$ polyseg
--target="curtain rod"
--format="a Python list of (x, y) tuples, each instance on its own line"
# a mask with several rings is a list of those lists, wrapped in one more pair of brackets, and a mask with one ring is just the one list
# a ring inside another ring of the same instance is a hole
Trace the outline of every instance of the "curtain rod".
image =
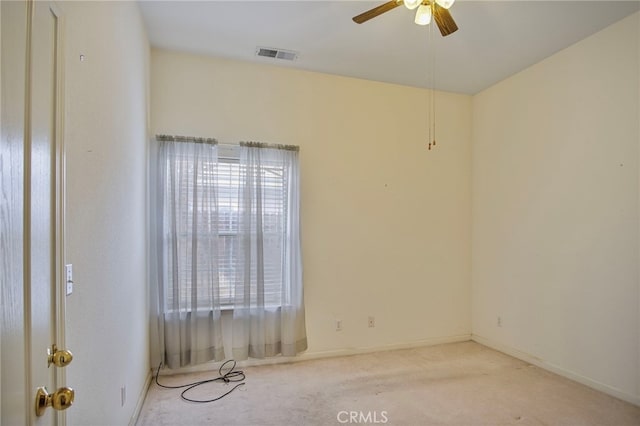
[(218, 144), (218, 141), (214, 138), (205, 138), (188, 136), (166, 135), (156, 135), (156, 139), (159, 141), (187, 142), (198, 143)]
[(300, 147), (295, 145), (275, 144), (271, 144), (259, 142), (249, 141), (242, 141), (239, 146), (243, 146), (257, 148), (265, 148), (285, 150), (298, 152)]
[[(182, 142), (203, 143), (218, 144), (218, 141), (214, 138), (207, 138), (187, 136), (169, 135), (158, 134), (155, 138), (159, 141)], [(273, 144), (251, 141), (241, 141), (238, 146), (243, 146), (256, 148), (277, 149), (298, 152), (299, 150), (299, 146), (282, 144)]]

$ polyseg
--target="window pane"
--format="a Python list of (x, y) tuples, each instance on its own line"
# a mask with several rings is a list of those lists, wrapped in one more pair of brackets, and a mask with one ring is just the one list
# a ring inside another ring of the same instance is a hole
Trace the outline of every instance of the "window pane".
[[(243, 278), (243, 257), (238, 233), (240, 220), (239, 201), (240, 182), (246, 178), (246, 168), (233, 159), (220, 159), (216, 162), (195, 162), (193, 156), (176, 156), (172, 160), (174, 164), (167, 164), (167, 179), (165, 183), (167, 190), (179, 195), (175, 209), (176, 221), (181, 227), (175, 235), (175, 241), (171, 241), (172, 233), (165, 229), (167, 247), (176, 247), (178, 260), (175, 276), (171, 262), (167, 262), (169, 282), (166, 296), (167, 306), (175, 306), (174, 300), (178, 298), (181, 309), (209, 308), (212, 298), (217, 298), (221, 305), (232, 305), (237, 281)], [(269, 306), (280, 306), (282, 302), (283, 260), (283, 238), (286, 231), (287, 172), (279, 165), (264, 167), (260, 171), (261, 214), (263, 230), (264, 256), (264, 303)], [(253, 263), (251, 273), (255, 278), (257, 271)], [(256, 303), (256, 292), (252, 291), (252, 303)], [(193, 261), (197, 262), (196, 271), (191, 270)], [(172, 286), (172, 277), (176, 277), (176, 285)], [(194, 248), (198, 254), (194, 258)]]

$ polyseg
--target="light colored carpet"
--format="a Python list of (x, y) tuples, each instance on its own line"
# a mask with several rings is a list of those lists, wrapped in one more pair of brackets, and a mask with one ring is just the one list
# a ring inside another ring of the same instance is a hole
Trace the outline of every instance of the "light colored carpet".
[[(640, 408), (473, 342), (459, 343), (275, 365), (245, 368), (246, 384), (219, 401), (207, 404), (188, 403), (179, 398), (180, 391), (161, 389), (152, 382), (137, 425), (330, 425), (353, 424), (424, 425), (604, 425), (609, 426), (640, 425)], [(217, 382), (192, 393), (191, 397), (206, 399), (224, 393), (230, 385)], [(160, 377), (161, 383), (174, 384), (217, 376), (217, 372)]]

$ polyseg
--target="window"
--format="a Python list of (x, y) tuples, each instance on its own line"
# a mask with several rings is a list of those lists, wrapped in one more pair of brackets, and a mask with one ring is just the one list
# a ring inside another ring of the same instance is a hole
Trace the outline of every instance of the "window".
[[(235, 298), (235, 286), (243, 274), (245, 259), (239, 239), (239, 228), (242, 224), (239, 201), (241, 184), (246, 178), (246, 166), (241, 166), (236, 158), (220, 158), (217, 165), (218, 201), (218, 229), (219, 241), (218, 250), (219, 260), (220, 296), (221, 304), (232, 305)], [(263, 258), (264, 288), (265, 306), (278, 306), (282, 305), (283, 261), (283, 253), (282, 236), (285, 231), (287, 204), (286, 205), (287, 184), (286, 170), (282, 166), (272, 165), (262, 168), (260, 183), (262, 190), (262, 203), (260, 207), (262, 212)], [(253, 290), (252, 295), (258, 294)]]
[[(179, 232), (175, 243), (180, 261), (171, 264), (177, 264), (176, 279), (180, 282), (179, 291), (168, 289), (165, 307), (189, 305), (207, 309), (210, 305), (210, 298), (217, 297), (221, 307), (233, 308), (236, 295), (236, 287), (243, 278), (246, 259), (240, 239), (240, 227), (243, 223), (241, 215), (241, 185), (246, 179), (247, 166), (240, 166), (237, 149), (224, 147), (219, 156), (194, 162), (190, 155), (175, 157), (173, 162), (167, 162), (165, 187), (170, 188), (175, 184), (180, 185), (178, 202), (179, 222), (186, 224), (183, 232)], [(264, 306), (281, 306), (283, 299), (283, 259), (284, 251), (282, 234), (286, 232), (288, 179), (287, 170), (279, 164), (262, 165), (259, 174), (260, 178), (249, 183), (260, 188), (261, 197), (252, 204), (252, 214), (261, 211), (262, 257), (263, 266), (261, 270), (264, 280)], [(173, 244), (170, 229), (165, 235), (165, 244)], [(250, 298), (255, 299), (259, 293), (253, 289)], [(216, 267), (217, 273), (211, 271), (212, 258)], [(258, 274), (254, 263), (250, 273)], [(173, 277), (174, 271), (170, 265), (168, 275)], [(195, 173), (195, 181), (185, 177)], [(216, 280), (218, 284), (217, 288), (211, 285)], [(193, 261), (198, 262), (194, 272)]]
[(170, 368), (194, 364), (225, 357), (221, 309), (229, 309), (232, 315), (231, 348), (235, 359), (258, 358), (280, 354), (292, 356), (307, 348), (299, 230), (300, 194), (298, 147), (249, 142), (233, 147), (221, 146), (213, 139), (158, 135), (152, 156), (151, 224), (150, 269), (151, 291), (156, 294), (158, 303), (151, 306), (158, 319), (157, 342), (163, 358)]

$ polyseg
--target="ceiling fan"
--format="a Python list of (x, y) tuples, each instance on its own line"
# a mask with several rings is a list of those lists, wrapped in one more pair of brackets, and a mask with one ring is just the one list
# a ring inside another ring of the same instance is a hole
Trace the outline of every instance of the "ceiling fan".
[(417, 9), (415, 17), (415, 23), (419, 25), (428, 25), (433, 17), (442, 35), (446, 37), (459, 29), (448, 10), (455, 0), (392, 0), (385, 3), (352, 18), (354, 22), (361, 24), (369, 20), (393, 9), (403, 4), (410, 10)]

